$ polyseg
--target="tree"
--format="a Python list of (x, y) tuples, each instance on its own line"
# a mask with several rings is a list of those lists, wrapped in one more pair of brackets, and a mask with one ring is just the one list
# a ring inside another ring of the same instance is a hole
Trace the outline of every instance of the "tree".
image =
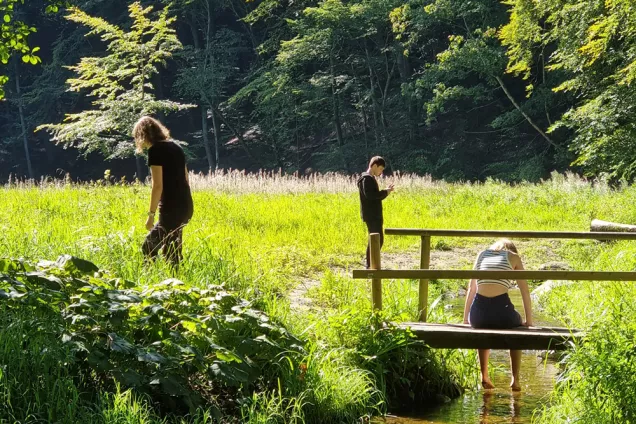
[(567, 128), (575, 132), (570, 147), (579, 155), (574, 164), (582, 165), (590, 176), (604, 171), (613, 177), (633, 180), (636, 176), (636, 117), (634, 113), (636, 102), (636, 91), (633, 84), (636, 80), (636, 11), (632, 0), (547, 0), (538, 2), (529, 0), (510, 0), (506, 3), (511, 6), (511, 20), (501, 31), (502, 42), (508, 47), (508, 71), (528, 79), (535, 64), (544, 57), (543, 51), (551, 51), (547, 68), (548, 72), (561, 75), (561, 83), (553, 88), (556, 93), (572, 93), (577, 102), (549, 129), (553, 133), (560, 128)]
[(353, 161), (366, 162), (371, 142), (375, 141), (375, 149), (389, 148), (388, 140), (403, 138), (389, 135), (389, 125), (393, 122), (395, 132), (401, 132), (400, 117), (404, 108), (400, 103), (400, 80), (396, 78), (399, 55), (395, 48), (388, 13), (401, 2), (370, 0), (344, 2), (340, 0), (326, 0), (318, 4), (294, 2), (292, 11), (285, 9), (281, 25), (270, 24), (277, 2), (263, 2), (248, 19), (266, 22), (277, 29), (272, 37), (279, 45), (270, 40), (261, 48), (273, 56), (254, 75), (250, 82), (233, 97), (232, 101), (245, 100), (249, 95), (254, 103), (253, 119), (262, 127), (263, 138), (267, 138), (275, 157), (285, 164), (300, 166), (300, 151), (307, 151), (309, 155), (320, 149), (327, 169), (336, 170), (340, 169), (351, 170)]
[[(128, 6), (133, 23), (129, 33), (99, 18), (90, 16), (77, 8), (71, 8), (67, 19), (88, 26), (91, 30), (87, 35), (100, 34), (102, 40), (108, 43), (107, 55), (99, 57), (84, 57), (77, 65), (70, 67), (78, 76), (67, 80), (70, 91), (90, 90), (89, 94), (96, 98), (92, 103), (93, 108), (76, 113), (68, 114), (62, 123), (41, 125), (38, 130), (45, 129), (53, 133), (53, 140), (66, 146), (76, 147), (85, 154), (98, 150), (109, 159), (129, 157), (135, 152), (130, 130), (135, 122), (141, 115), (179, 111), (193, 106), (166, 100), (157, 100), (153, 93), (152, 77), (159, 72), (158, 65), (165, 65), (174, 52), (183, 48), (171, 26), (175, 19), (168, 16), (168, 8), (164, 8), (153, 22), (148, 16), (152, 12), (152, 7), (143, 8), (138, 1)], [(138, 177), (141, 177), (141, 167), (138, 159)]]
[[(422, 102), (427, 125), (432, 131), (439, 126), (446, 132), (443, 142), (448, 147), (440, 151), (439, 146), (431, 146), (430, 150), (439, 152), (436, 167), (444, 164), (449, 168), (456, 168), (457, 161), (469, 167), (479, 164), (479, 170), (474, 168), (469, 172), (493, 175), (493, 164), (505, 175), (517, 174), (516, 180), (526, 177), (515, 172), (515, 168), (533, 158), (538, 159), (548, 151), (558, 155), (564, 148), (545, 131), (549, 126), (549, 112), (558, 106), (544, 90), (537, 90), (528, 98), (524, 98), (522, 81), (506, 77), (506, 51), (498, 36), (498, 29), (508, 21), (505, 5), (488, 0), (437, 0), (427, 1), (413, 0), (394, 10), (391, 16), (394, 30), (404, 45), (408, 55), (420, 63), (412, 82), (405, 85), (405, 93)], [(479, 149), (486, 155), (482, 164), (477, 161)], [(543, 169), (539, 169), (534, 178), (540, 178)], [(542, 86), (543, 82), (537, 82), (537, 86)]]
[[(15, 53), (20, 54), (23, 62), (35, 65), (42, 62), (38, 55), (39, 47), (30, 47), (28, 43), (28, 36), (32, 33), (36, 32), (36, 28), (31, 26), (16, 18), (17, 9), (19, 4), (24, 4), (24, 0), (2, 0), (0, 3), (0, 16), (1, 20), (0, 29), (0, 61), (3, 65), (7, 65), (12, 54)], [(54, 13), (58, 12), (59, 8), (69, 3), (64, 0), (47, 0), (46, 13)], [(6, 75), (0, 74), (0, 100), (4, 99), (5, 93), (3, 88), (10, 78)]]
[[(194, 45), (185, 49), (180, 55), (186, 64), (177, 72), (177, 78), (174, 85), (178, 93), (195, 102), (199, 103), (201, 111), (201, 132), (202, 140), (210, 170), (218, 168), (220, 163), (220, 141), (219, 106), (228, 94), (227, 90), (229, 83), (237, 77), (239, 54), (243, 49), (241, 34), (227, 28), (218, 28), (212, 16), (220, 6), (209, 0), (199, 0), (191, 4), (187, 12), (189, 16), (189, 25), (192, 33)], [(212, 128), (214, 139), (214, 152), (212, 152), (208, 138), (208, 115), (212, 120)]]

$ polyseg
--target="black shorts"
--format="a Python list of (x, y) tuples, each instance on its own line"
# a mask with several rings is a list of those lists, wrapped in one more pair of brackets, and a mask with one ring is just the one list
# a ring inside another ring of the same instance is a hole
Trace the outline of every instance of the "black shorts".
[(521, 326), (522, 322), (520, 314), (515, 310), (508, 293), (490, 298), (479, 294), (476, 294), (470, 309), (469, 318), (470, 325), (474, 328), (506, 329)]

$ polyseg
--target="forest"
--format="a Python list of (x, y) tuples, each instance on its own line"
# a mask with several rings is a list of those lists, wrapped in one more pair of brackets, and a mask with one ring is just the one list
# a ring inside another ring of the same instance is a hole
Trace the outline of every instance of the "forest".
[(388, 159), (388, 172), (418, 173), (449, 181), (537, 181), (556, 171), (572, 170), (585, 176), (631, 181), (636, 172), (632, 140), (636, 122), (632, 112), (636, 71), (636, 11), (629, 0), (351, 0), (255, 0), (168, 0), (136, 2), (117, 0), (7, 0), (0, 2), (0, 81), (2, 85), (0, 111), (0, 180), (51, 177), (83, 181), (101, 178), (106, 170), (117, 178), (146, 178), (145, 158), (135, 156), (131, 134), (132, 123), (146, 113), (165, 121), (175, 139), (183, 142), (193, 171), (240, 169), (255, 171), (262, 169), (305, 175), (316, 172), (356, 173), (364, 170), (369, 157), (379, 153)]

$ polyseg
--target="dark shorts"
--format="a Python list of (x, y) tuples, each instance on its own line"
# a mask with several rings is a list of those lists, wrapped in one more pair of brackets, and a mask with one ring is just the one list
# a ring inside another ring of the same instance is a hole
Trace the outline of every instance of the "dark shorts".
[(469, 320), (471, 327), (476, 328), (507, 329), (521, 326), (522, 322), (520, 314), (515, 310), (508, 294), (507, 293), (490, 298), (476, 293), (469, 315)]

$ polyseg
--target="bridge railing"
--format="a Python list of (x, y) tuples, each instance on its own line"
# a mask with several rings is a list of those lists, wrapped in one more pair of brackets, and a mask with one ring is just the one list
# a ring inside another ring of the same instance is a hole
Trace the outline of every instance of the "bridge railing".
[(428, 284), (430, 279), (441, 279), (445, 278), (466, 279), (476, 278), (564, 280), (601, 281), (636, 281), (636, 272), (564, 271), (491, 271), (469, 270), (430, 270), (431, 237), (505, 237), (517, 239), (581, 239), (604, 240), (636, 240), (636, 233), (624, 232), (564, 232), (472, 230), (425, 229), (408, 229), (386, 228), (386, 235), (411, 236), (421, 237), (420, 270), (382, 270), (381, 266), (380, 243), (380, 234), (374, 233), (369, 235), (370, 251), (370, 269), (353, 271), (353, 279), (372, 279), (372, 300), (374, 309), (382, 309), (382, 279), (419, 279), (419, 321), (425, 322), (428, 314)]

